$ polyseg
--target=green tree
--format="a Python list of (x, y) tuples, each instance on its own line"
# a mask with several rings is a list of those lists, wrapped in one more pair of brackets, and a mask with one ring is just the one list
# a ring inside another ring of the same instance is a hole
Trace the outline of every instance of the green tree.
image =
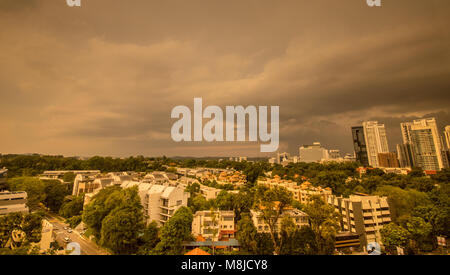
[(339, 222), (340, 218), (339, 214), (335, 212), (333, 206), (327, 204), (321, 197), (317, 196), (312, 196), (310, 202), (305, 206), (304, 210), (308, 215), (312, 230), (315, 234), (316, 238), (316, 242), (318, 254), (325, 255), (333, 253), (334, 247), (335, 237), (340, 228)]
[(38, 208), (40, 203), (44, 200), (46, 196), (44, 190), (44, 183), (37, 178), (29, 177), (20, 177), (16, 178), (8, 179), (8, 183), (11, 191), (23, 191), (27, 192), (27, 205), (30, 209), (30, 210)]
[(389, 223), (388, 225), (384, 225), (380, 230), (381, 238), (382, 236), (382, 241), (388, 251), (392, 252), (395, 251), (396, 247), (406, 248), (408, 244), (410, 236), (409, 232), (407, 230), (400, 226), (395, 224), (396, 223)]
[(192, 240), (191, 227), (193, 219), (193, 215), (190, 209), (186, 207), (182, 207), (175, 212), (175, 213), (164, 225), (161, 230), (161, 241), (158, 243), (153, 251), (153, 254), (166, 255), (178, 255), (182, 254), (183, 250), (183, 241), (187, 241)]
[(143, 255), (151, 255), (151, 252), (156, 246), (159, 242), (160, 241), (159, 236), (159, 230), (156, 222), (154, 221), (153, 221), (149, 224), (148, 224), (144, 231), (139, 239), (139, 247), (138, 254)]
[(251, 254), (257, 254), (257, 248), (258, 244), (256, 239), (257, 231), (249, 215), (244, 213), (241, 218), (237, 224), (237, 229), (236, 238), (239, 242), (241, 246), (241, 252)]
[(410, 218), (406, 225), (407, 225), (407, 229), (410, 234), (412, 240), (414, 241), (416, 249), (420, 252), (420, 250), (426, 248), (424, 249), (430, 250), (432, 249), (432, 245), (431, 247), (432, 242), (430, 239), (432, 230), (432, 226), (421, 218), (419, 217), (413, 217), (411, 218)]
[(285, 209), (292, 203), (293, 197), (292, 193), (283, 187), (277, 187), (270, 189), (260, 187), (256, 193), (255, 204), (255, 210), (261, 213), (262, 218), (269, 228), (271, 238), (277, 255), (280, 253), (281, 245), (277, 237), (278, 227), (278, 223)]
[(118, 207), (109, 213), (104, 219), (102, 223), (100, 244), (109, 249), (116, 254), (123, 255), (135, 254), (138, 249), (138, 237), (144, 228), (142, 207)]
[(76, 197), (69, 201), (65, 202), (62, 206), (59, 211), (59, 213), (62, 217), (69, 218), (74, 217), (72, 216), (77, 216), (81, 215), (83, 208), (84, 201), (84, 197), (85, 196), (81, 195)]
[(43, 201), (44, 205), (49, 208), (52, 212), (58, 213), (58, 212), (62, 205), (65, 197), (67, 193), (67, 187), (59, 182), (60, 181), (49, 181), (44, 183), (44, 189), (45, 197)]

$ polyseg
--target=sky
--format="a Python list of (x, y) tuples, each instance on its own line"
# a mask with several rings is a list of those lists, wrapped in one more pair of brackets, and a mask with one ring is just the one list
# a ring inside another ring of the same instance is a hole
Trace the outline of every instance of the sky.
[(107, 156), (122, 157), (135, 155), (154, 156), (240, 156), (259, 157), (271, 155), (260, 152), (260, 144), (252, 142), (207, 142), (176, 143), (171, 139), (170, 130), (175, 120), (170, 117), (172, 108), (183, 104), (193, 109), (193, 97), (203, 97), (203, 106), (280, 106), (280, 151), (298, 155), (298, 146), (318, 141), (329, 149), (339, 149), (344, 153), (353, 152), (351, 128), (365, 120), (377, 120), (386, 125), (389, 145), (392, 150), (401, 142), (399, 123), (423, 117), (435, 117), (441, 127), (450, 124), (450, 0), (382, 0), (382, 7), (369, 7), (364, 0), (325, 1), (275, 0), (82, 0), (82, 7), (68, 7), (65, 0), (0, 0), (0, 153), (36, 153), (72, 156)]

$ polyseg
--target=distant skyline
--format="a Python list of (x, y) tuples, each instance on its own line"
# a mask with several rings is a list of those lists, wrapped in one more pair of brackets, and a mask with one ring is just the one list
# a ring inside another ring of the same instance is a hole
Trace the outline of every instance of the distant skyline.
[(429, 1), (409, 0), (384, 1), (381, 8), (369, 8), (364, 0), (334, 1), (266, 0), (190, 1), (110, 0), (84, 1), (82, 8), (69, 8), (65, 1), (1, 0), (0, 9), (0, 153), (34, 153), (71, 156), (106, 156), (121, 157), (141, 155), (148, 156), (234, 156), (263, 157), (275, 155), (260, 152), (258, 143), (174, 143), (170, 136), (170, 128), (175, 120), (170, 118), (171, 109), (179, 104), (193, 108), (193, 97), (202, 97), (205, 105), (280, 106), (280, 151), (298, 155), (298, 147), (318, 141), (328, 149), (339, 149), (343, 153), (353, 153), (351, 127), (372, 119), (385, 124), (390, 151), (394, 151), (396, 144), (401, 143), (400, 123), (426, 117), (436, 117), (440, 132), (450, 121), (450, 1), (442, 0)]

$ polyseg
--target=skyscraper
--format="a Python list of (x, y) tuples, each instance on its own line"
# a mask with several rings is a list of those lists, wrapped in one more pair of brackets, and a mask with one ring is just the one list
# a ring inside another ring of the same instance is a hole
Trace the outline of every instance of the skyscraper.
[(368, 161), (370, 166), (376, 167), (380, 167), (378, 157), (378, 153), (388, 153), (389, 151), (388, 145), (385, 128), (385, 124), (380, 124), (376, 121), (367, 121), (363, 122), (364, 134), (366, 142)]
[(435, 118), (429, 118), (425, 119), (421, 119), (410, 122), (401, 123), (401, 127), (404, 144), (410, 144), (415, 164), (425, 170), (439, 170), (448, 166), (448, 161), (444, 154), (444, 149), (441, 137), (439, 134)]
[(356, 156), (356, 161), (360, 162), (363, 166), (369, 166), (368, 158), (367, 154), (367, 150), (364, 132), (364, 128), (361, 126), (354, 126), (356, 127), (352, 127), (352, 133), (354, 149)]
[(410, 167), (410, 168), (415, 166), (412, 149), (411, 150), (411, 146), (408, 142), (407, 144), (397, 144), (396, 149), (397, 147), (397, 156), (401, 167), (403, 168)]
[(450, 125), (448, 125), (446, 127), (445, 126), (444, 135), (446, 143), (447, 148), (445, 149), (450, 150)]

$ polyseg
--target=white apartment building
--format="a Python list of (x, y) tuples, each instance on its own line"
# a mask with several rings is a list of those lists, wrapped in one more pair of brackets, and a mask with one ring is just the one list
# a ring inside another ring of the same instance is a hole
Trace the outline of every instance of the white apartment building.
[(221, 237), (230, 238), (234, 237), (234, 233), (236, 232), (235, 225), (235, 215), (234, 211), (209, 211), (197, 211), (194, 215), (192, 226), (192, 233), (194, 237), (202, 236), (206, 239), (210, 239), (214, 241), (218, 241)]
[(200, 186), (200, 194), (208, 200), (212, 199), (216, 199), (219, 194), (222, 190), (223, 189), (220, 189), (199, 184)]
[(415, 164), (425, 170), (439, 170), (448, 167), (448, 163), (447, 158), (444, 154), (445, 149), (440, 136), (435, 118), (428, 118), (426, 119), (421, 119), (410, 122), (401, 123), (402, 136), (404, 144), (409, 144), (411, 147), (412, 157)]
[(170, 219), (179, 208), (183, 206), (187, 206), (188, 199), (190, 194), (182, 187), (179, 187), (138, 182), (127, 181), (121, 184), (121, 188), (129, 188), (134, 186), (138, 186), (140, 199), (143, 206), (145, 216), (148, 223), (155, 221), (161, 226)]
[[(275, 226), (276, 232), (280, 232), (281, 228), (281, 222), (285, 216), (292, 218), (292, 220), (297, 226), (299, 228), (303, 226), (309, 226), (309, 219), (307, 214), (295, 208), (286, 208), (282, 213)], [(262, 212), (251, 209), (251, 217), (254, 225), (259, 233), (271, 233), (268, 225), (264, 220), (262, 216)]]
[(351, 195), (347, 198), (332, 196), (328, 197), (328, 203), (334, 206), (336, 212), (340, 213), (342, 217), (341, 224), (341, 230), (358, 234), (360, 237), (361, 244), (365, 246), (369, 243), (374, 242), (382, 243), (381, 239), (380, 230), (383, 226), (391, 222), (390, 210), (387, 197), (372, 196), (360, 194), (361, 195)]
[(367, 121), (363, 122), (363, 126), (365, 139), (366, 143), (367, 151), (369, 165), (373, 167), (379, 167), (378, 154), (381, 153), (388, 153), (389, 150), (386, 133), (385, 126), (384, 124), (380, 124), (376, 121)]
[(0, 192), (0, 216), (18, 212), (23, 213), (27, 213), (30, 211), (29, 210), (26, 204), (27, 202), (27, 193), (23, 191), (18, 192), (14, 192), (4, 191), (5, 192)]

